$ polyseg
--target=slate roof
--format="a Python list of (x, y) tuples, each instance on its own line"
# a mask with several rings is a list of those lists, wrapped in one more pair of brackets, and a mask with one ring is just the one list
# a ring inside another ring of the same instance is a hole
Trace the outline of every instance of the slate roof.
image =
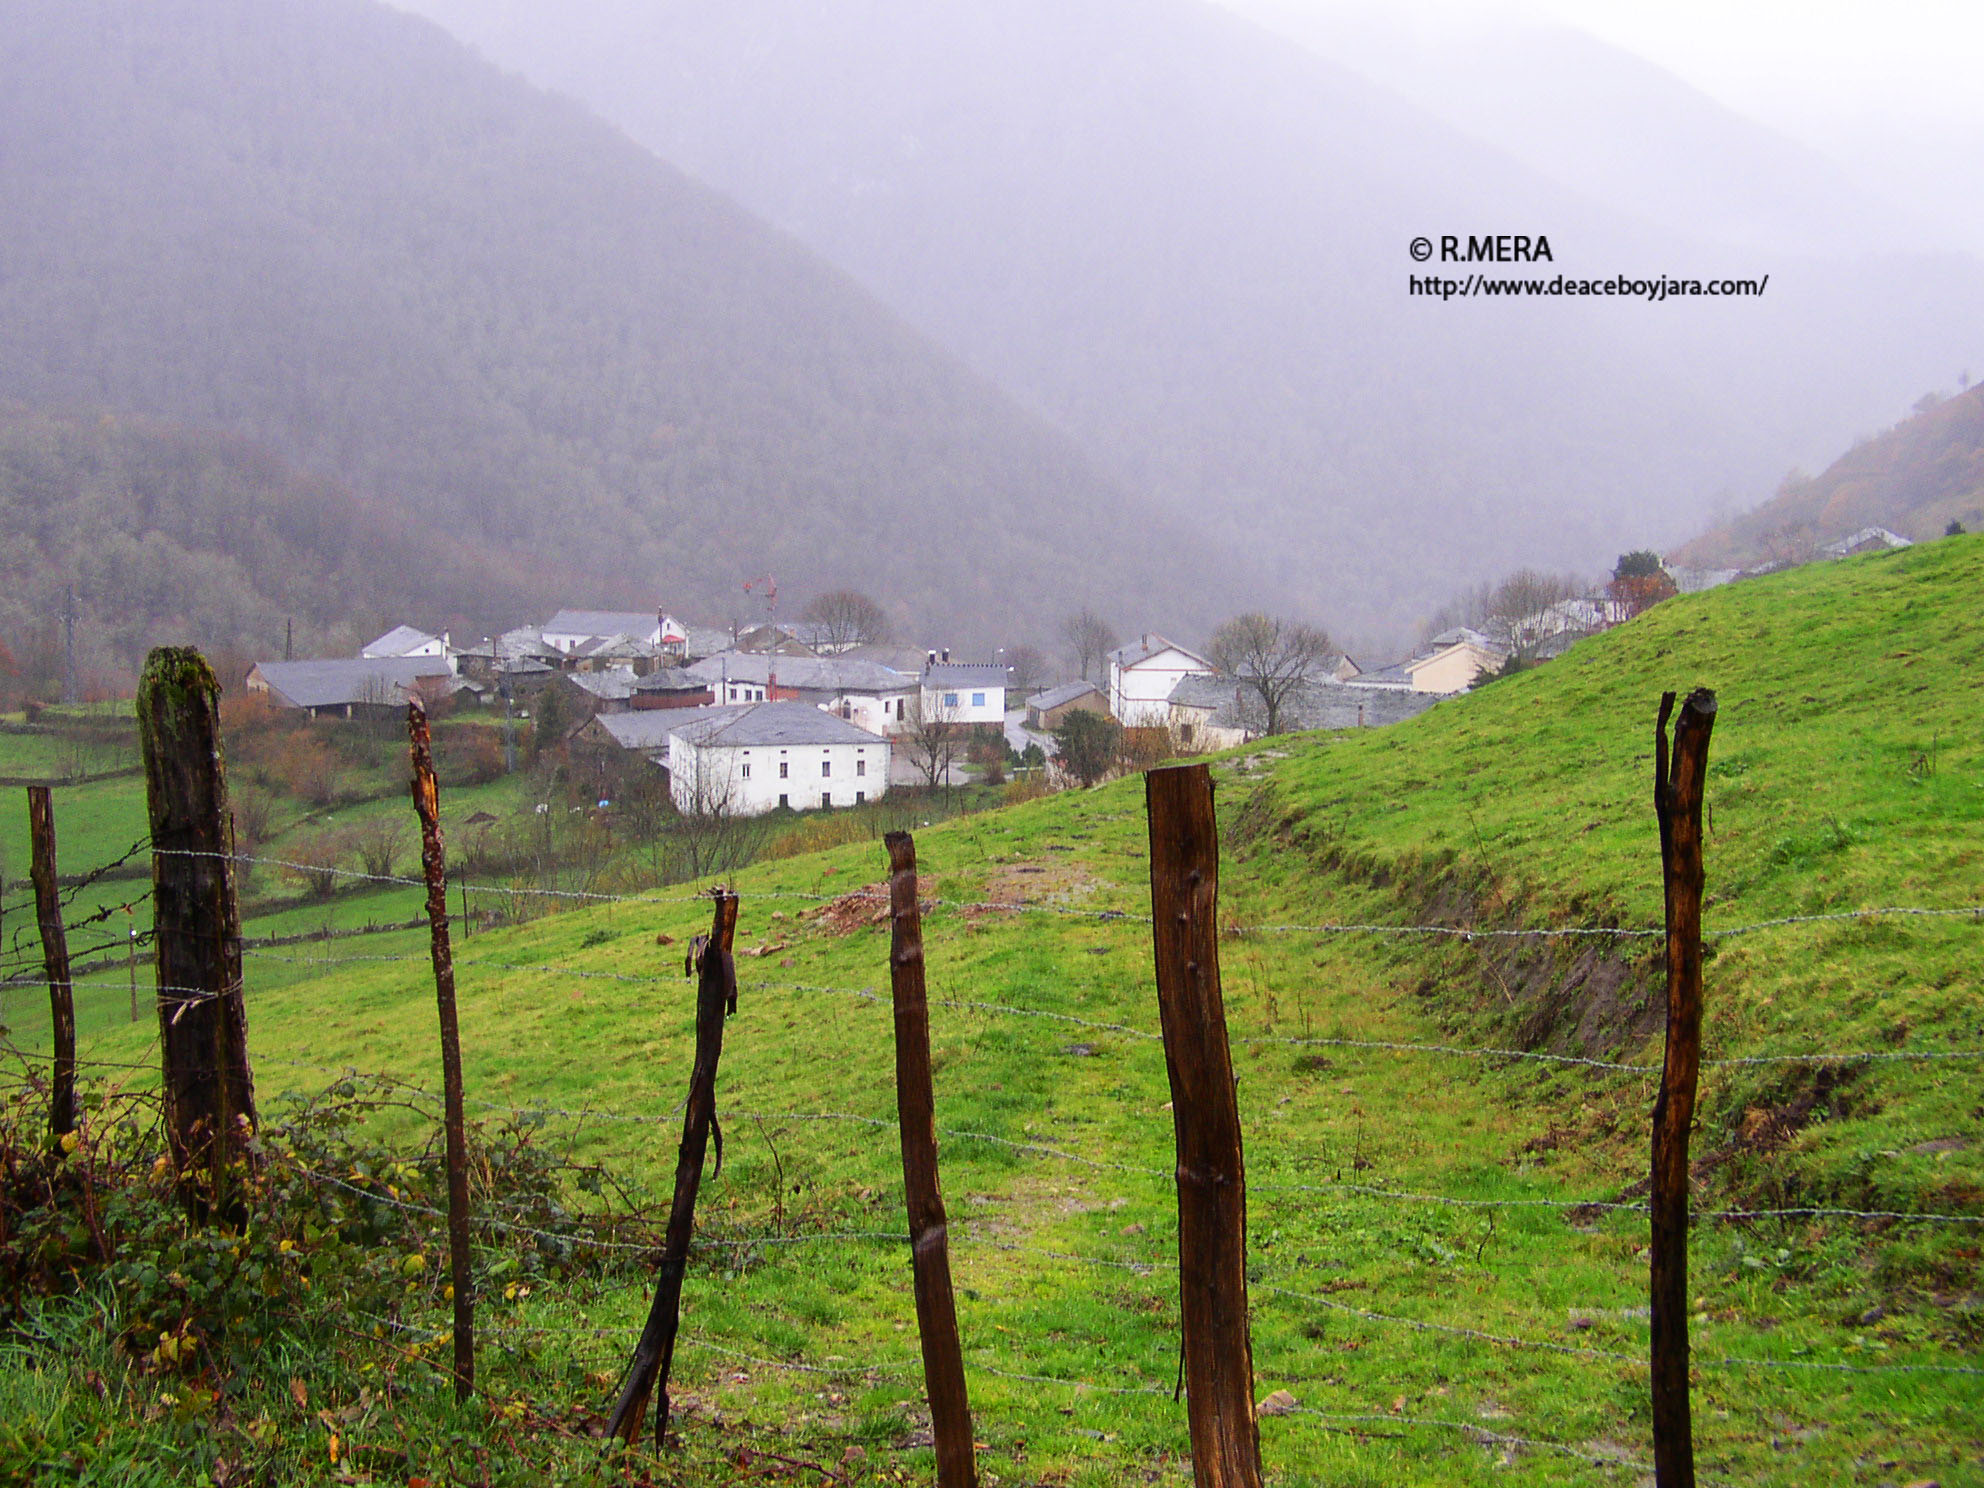
[(630, 669), (610, 668), (604, 671), (570, 674), (569, 681), (576, 687), (604, 701), (629, 701), (637, 681)]
[(633, 692), (650, 694), (683, 691), (707, 690), (711, 684), (688, 669), (669, 667), (660, 668), (633, 683)]
[(1826, 544), (1819, 549), (1821, 553), (1837, 557), (1854, 555), (1860, 552), (1913, 546), (1912, 541), (1881, 526), (1865, 527), (1834, 542)]
[(305, 708), (340, 706), (351, 703), (395, 703), (404, 701), (405, 694), (420, 677), (453, 677), (446, 660), (439, 657), (343, 658), (259, 663), (256, 669), (276, 694), (293, 705)]
[(951, 662), (927, 664), (921, 677), (924, 688), (1005, 687), (1008, 677), (1004, 668), (994, 664)]
[(689, 675), (712, 685), (724, 680), (765, 685), (775, 670), (779, 686), (821, 692), (875, 694), (908, 691), (918, 685), (914, 677), (876, 663), (840, 657), (805, 657), (775, 656), (765, 653), (729, 651), (703, 659), (686, 669)]
[(363, 647), (360, 656), (368, 658), (384, 658), (401, 657), (418, 648), (438, 642), (440, 638), (401, 623)]
[(793, 701), (770, 701), (674, 712), (675, 726), (668, 732), (681, 735), (700, 746), (740, 747), (769, 745), (886, 744), (883, 738), (810, 704)]
[(624, 612), (562, 609), (541, 627), (541, 632), (598, 637), (621, 635), (645, 637), (653, 633), (659, 622), (655, 612)]
[(1041, 712), (1046, 712), (1091, 692), (1096, 693), (1098, 697), (1103, 696), (1102, 690), (1092, 683), (1084, 681), (1075, 681), (1032, 695), (1026, 699), (1027, 708)]
[(1140, 637), (1138, 641), (1110, 651), (1108, 659), (1123, 669), (1134, 667), (1167, 650), (1175, 650), (1210, 670), (1211, 663), (1190, 649), (1172, 642), (1157, 633), (1149, 633)]

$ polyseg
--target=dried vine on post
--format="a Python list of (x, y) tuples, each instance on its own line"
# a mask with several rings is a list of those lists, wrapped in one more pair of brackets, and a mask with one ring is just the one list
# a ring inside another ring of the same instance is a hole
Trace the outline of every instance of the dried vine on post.
[(1218, 842), (1211, 775), (1204, 764), (1153, 770), (1146, 775), (1156, 979), (1176, 1141), (1181, 1314), (1194, 1476), (1198, 1488), (1259, 1488), (1261, 1476), (1246, 1284), (1246, 1212), (1244, 1158), (1218, 961), (1217, 934)]
[(1666, 928), (1667, 1000), (1666, 1039), (1661, 1085), (1653, 1114), (1650, 1265), (1651, 1383), (1656, 1481), (1660, 1488), (1692, 1488), (1695, 1481), (1689, 1389), (1688, 1281), (1689, 1133), (1694, 1115), (1699, 1067), (1702, 992), (1701, 907), (1704, 882), (1702, 815), (1708, 747), (1716, 712), (1715, 693), (1698, 688), (1682, 704), (1670, 756), (1667, 728), (1676, 701), (1673, 692), (1663, 694), (1656, 729), (1654, 797), (1661, 841)]
[(47, 785), (28, 786), (31, 847), (31, 876), (36, 902), (46, 979), (49, 985), (53, 1050), (50, 1114), (51, 1134), (58, 1139), (76, 1128), (76, 1062), (74, 1010), (69, 961), (58, 883), (55, 830), (51, 794)]
[(691, 960), (698, 976), (695, 1054), (679, 1149), (674, 1191), (658, 1274), (656, 1294), (606, 1431), (631, 1445), (637, 1437), (648, 1399), (658, 1391), (655, 1432), (657, 1449), (664, 1444), (670, 1408), (667, 1384), (679, 1319), (679, 1304), (705, 1154), (712, 1130), (716, 1132), (718, 1172), (721, 1168), (722, 1140), (715, 1113), (715, 1088), (726, 1014), (735, 1010), (737, 993), (732, 947), (740, 900), (734, 894), (720, 888), (714, 891), (713, 925), (707, 941), (701, 936)]
[[(152, 650), (140, 678), (137, 713), (145, 769), (153, 869), (155, 965), (167, 1134), (183, 1200), (197, 1219), (216, 1211), (236, 1223), (245, 1215), (225, 1197), (228, 1170), (246, 1158), (256, 1112), (247, 1048), (233, 830), (218, 717), (219, 682), (197, 649), (166, 647)], [(203, 1189), (197, 1175), (203, 1167), (208, 1177)]]
[(415, 695), (407, 706), (412, 769), (411, 794), (420, 820), (423, 868), (437, 998), (443, 1070), (444, 1118), (449, 1203), (448, 1226), (453, 1304), (453, 1343), (456, 1399), (466, 1400), (474, 1388), (474, 1314), (470, 1264), (470, 1230), (463, 1087), (454, 980), (447, 908), (445, 853), (428, 721), (421, 700)]
[(970, 1416), (947, 1248), (947, 1221), (939, 1183), (928, 1013), (914, 841), (907, 832), (891, 832), (884, 837), (890, 863), (891, 943), (890, 961), (895, 1031), (897, 1097), (905, 1193), (912, 1248), (913, 1282), (940, 1488), (972, 1488), (976, 1481)]

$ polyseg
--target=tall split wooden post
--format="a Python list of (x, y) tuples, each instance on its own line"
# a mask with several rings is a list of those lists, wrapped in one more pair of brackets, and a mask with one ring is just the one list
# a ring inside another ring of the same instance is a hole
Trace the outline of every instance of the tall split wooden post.
[[(166, 1130), (184, 1201), (197, 1218), (216, 1210), (232, 1221), (242, 1216), (224, 1197), (227, 1167), (244, 1156), (256, 1116), (247, 1047), (233, 822), (229, 806), (218, 714), (219, 682), (197, 649), (153, 649), (140, 676), (137, 712), (146, 779), (153, 868), (155, 962)], [(209, 1187), (203, 1192), (193, 1178), (200, 1166), (208, 1171)]]
[(1195, 1484), (1200, 1488), (1259, 1488), (1261, 1477), (1246, 1281), (1246, 1205), (1243, 1148), (1221, 987), (1217, 942), (1218, 839), (1210, 772), (1203, 764), (1152, 770), (1146, 776), (1156, 980), (1173, 1111), (1179, 1214), (1179, 1255), (1184, 1361)]
[(947, 1219), (940, 1190), (926, 986), (914, 841), (907, 832), (890, 832), (884, 837), (890, 865), (891, 952), (890, 957), (900, 1138), (912, 1256), (914, 1293), (940, 1488), (974, 1488), (976, 1478), (970, 1415), (948, 1255)]
[[(693, 1228), (694, 1210), (710, 1133), (716, 1127), (715, 1090), (726, 1015), (736, 1007), (736, 980), (732, 950), (739, 905), (738, 896), (720, 887), (714, 891), (713, 927), (696, 963), (698, 982), (695, 1054), (679, 1149), (673, 1197), (658, 1273), (656, 1294), (607, 1428), (607, 1434), (633, 1445), (649, 1398), (658, 1391), (655, 1432), (657, 1450), (664, 1444), (670, 1407), (667, 1385), (679, 1320), (679, 1304)], [(722, 1138), (718, 1129), (719, 1169)]]
[(1689, 1224), (1689, 1134), (1694, 1115), (1699, 1070), (1702, 997), (1701, 908), (1704, 883), (1702, 820), (1708, 747), (1717, 708), (1714, 692), (1697, 688), (1682, 704), (1670, 753), (1667, 729), (1676, 694), (1663, 694), (1656, 730), (1654, 797), (1661, 841), (1666, 931), (1667, 1007), (1665, 1050), (1661, 1086), (1653, 1113), (1650, 1244), (1651, 1378), (1655, 1474), (1659, 1488), (1693, 1488), (1695, 1481), (1689, 1389), (1688, 1258)]
[(448, 1225), (453, 1306), (453, 1346), (456, 1399), (465, 1401), (474, 1389), (474, 1311), (470, 1263), (470, 1229), (462, 1070), (447, 906), (445, 851), (428, 719), (418, 696), (409, 699), (408, 722), (412, 770), (411, 793), (420, 822), (427, 911), (430, 924), (431, 956), (436, 986), (443, 1073), (444, 1121), (449, 1204)]
[(50, 1108), (50, 1131), (56, 1139), (76, 1129), (76, 1058), (73, 996), (58, 880), (55, 828), (50, 788), (42, 784), (27, 787), (31, 842), (31, 873), (50, 1000), (53, 1056)]

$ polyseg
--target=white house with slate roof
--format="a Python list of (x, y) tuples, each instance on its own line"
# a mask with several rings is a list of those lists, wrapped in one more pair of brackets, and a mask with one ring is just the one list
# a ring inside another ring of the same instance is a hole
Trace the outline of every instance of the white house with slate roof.
[(687, 639), (687, 629), (663, 611), (624, 612), (560, 609), (540, 630), (541, 645), (567, 656), (616, 640), (631, 642), (650, 651), (680, 651)]
[(1215, 674), (1217, 670), (1207, 659), (1154, 633), (1145, 633), (1138, 641), (1109, 653), (1109, 704), (1112, 715), (1126, 727), (1166, 727), (1170, 720), (1170, 700), (1174, 687), (1186, 676)]
[(368, 644), (360, 652), (361, 658), (372, 659), (412, 657), (449, 657), (450, 649), (447, 635), (435, 636), (401, 623)]
[(1004, 727), (1007, 672), (1000, 665), (942, 661), (926, 663), (920, 682), (922, 714), (927, 719), (967, 725), (989, 724)]
[(617, 738), (624, 724), (666, 723), (666, 758), (674, 804), (686, 814), (758, 815), (784, 806), (796, 810), (855, 806), (884, 796), (888, 787), (891, 747), (887, 740), (806, 702), (769, 701), (760, 703), (599, 718)]

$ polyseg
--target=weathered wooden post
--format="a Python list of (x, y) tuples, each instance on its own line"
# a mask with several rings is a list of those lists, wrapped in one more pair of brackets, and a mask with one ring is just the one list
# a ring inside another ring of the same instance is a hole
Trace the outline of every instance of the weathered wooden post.
[(27, 787), (30, 823), (31, 873), (50, 1000), (53, 1058), (50, 1109), (51, 1134), (58, 1139), (76, 1128), (76, 1059), (73, 996), (58, 881), (55, 828), (50, 788), (43, 784)]
[(696, 962), (698, 982), (695, 1054), (679, 1149), (673, 1197), (658, 1273), (656, 1294), (607, 1428), (607, 1434), (633, 1444), (648, 1400), (659, 1389), (655, 1432), (656, 1448), (663, 1446), (670, 1408), (667, 1385), (678, 1324), (679, 1303), (693, 1228), (694, 1210), (709, 1136), (715, 1124), (715, 1087), (725, 1019), (737, 999), (732, 947), (739, 905), (738, 896), (720, 888), (714, 891), (713, 929)]
[(442, 1053), (445, 1142), (449, 1200), (448, 1227), (453, 1298), (453, 1340), (456, 1399), (466, 1400), (474, 1388), (474, 1309), (470, 1268), (469, 1203), (461, 1060), (446, 895), (445, 853), (428, 721), (422, 701), (415, 695), (408, 703), (408, 724), (412, 769), (411, 793), (421, 825), (422, 858)]
[[(217, 708), (219, 684), (198, 650), (168, 647), (152, 650), (141, 675), (137, 711), (146, 778), (153, 863), (156, 986), (162, 1050), (162, 1080), (168, 1139), (183, 1198), (196, 1218), (216, 1209), (237, 1219), (222, 1198), (228, 1163), (244, 1151), (256, 1114), (247, 1048), (233, 834)], [(204, 1195), (190, 1176), (200, 1166), (208, 1168), (210, 1187)]]
[(1261, 1477), (1246, 1281), (1245, 1186), (1242, 1140), (1224, 1010), (1217, 950), (1218, 839), (1210, 772), (1201, 764), (1151, 770), (1146, 775), (1156, 981), (1173, 1110), (1179, 1213), (1179, 1257), (1185, 1374), (1195, 1482), (1199, 1488), (1259, 1488)]
[(972, 1488), (976, 1481), (971, 1424), (947, 1248), (947, 1218), (940, 1191), (926, 989), (914, 840), (907, 832), (889, 832), (884, 838), (890, 865), (891, 946), (890, 963), (895, 1030), (896, 1086), (906, 1203), (912, 1250), (913, 1284), (940, 1488)]
[(1689, 1389), (1688, 1274), (1689, 1208), (1689, 1138), (1697, 1092), (1702, 994), (1701, 907), (1704, 883), (1702, 816), (1708, 747), (1717, 708), (1714, 692), (1697, 688), (1682, 705), (1670, 758), (1667, 729), (1676, 694), (1663, 694), (1656, 729), (1654, 797), (1661, 841), (1666, 930), (1667, 994), (1666, 1040), (1661, 1086), (1653, 1114), (1650, 1241), (1651, 1379), (1655, 1472), (1658, 1488), (1693, 1488), (1695, 1481)]

